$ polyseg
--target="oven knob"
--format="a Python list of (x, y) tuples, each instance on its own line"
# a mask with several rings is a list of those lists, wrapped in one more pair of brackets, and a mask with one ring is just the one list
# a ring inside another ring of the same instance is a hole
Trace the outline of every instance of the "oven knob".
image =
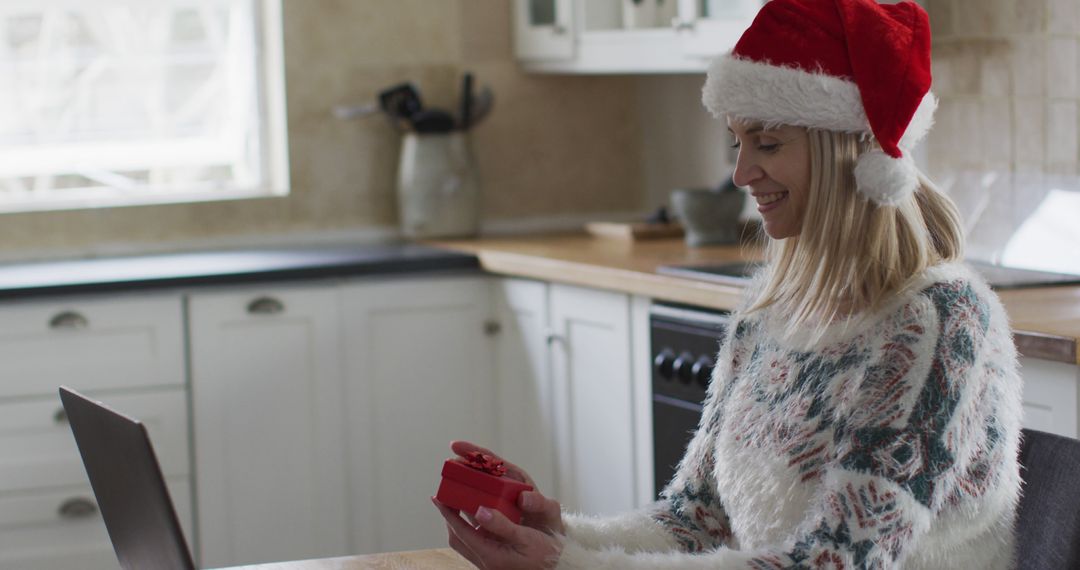
[(697, 384), (703, 388), (707, 388), (712, 376), (714, 364), (710, 358), (706, 356), (701, 356), (693, 365), (691, 370), (693, 377)]
[(671, 381), (673, 378), (673, 364), (675, 360), (675, 353), (670, 349), (665, 348), (658, 354), (654, 357), (654, 367), (660, 378)]
[(691, 369), (693, 365), (693, 355), (689, 352), (682, 352), (673, 364), (673, 370), (676, 377), (685, 384), (689, 384), (693, 378)]

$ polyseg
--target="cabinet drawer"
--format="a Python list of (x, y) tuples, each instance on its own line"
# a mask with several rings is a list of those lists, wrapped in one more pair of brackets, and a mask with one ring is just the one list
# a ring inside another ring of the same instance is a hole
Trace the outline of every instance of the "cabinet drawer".
[[(0, 568), (10, 568), (22, 570), (64, 570), (75, 568), (86, 570), (116, 570), (118, 564), (104, 524), (98, 511), (76, 518), (64, 518), (59, 513), (60, 506), (72, 498), (94, 498), (88, 484), (48, 492), (11, 496), (0, 495)], [(192, 532), (192, 517), (190, 483), (186, 477), (167, 479), (167, 485), (190, 548)]]
[(158, 297), (37, 302), (0, 306), (0, 398), (54, 395), (60, 384), (76, 386), (83, 390), (123, 388), (151, 385), (180, 385), (184, 383), (182, 305), (179, 295)]
[[(61, 404), (58, 397), (0, 405), (0, 493), (7, 491), (22, 491), (87, 483), (85, 471), (69, 426), (62, 414)], [(108, 405), (146, 424), (156, 453), (165, 476), (189, 474), (188, 428), (186, 392), (180, 388), (136, 394), (88, 395), (101, 399)]]

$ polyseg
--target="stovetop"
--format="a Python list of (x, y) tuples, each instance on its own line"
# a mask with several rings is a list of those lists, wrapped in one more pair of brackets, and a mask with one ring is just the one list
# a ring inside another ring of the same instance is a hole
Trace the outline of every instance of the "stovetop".
[[(995, 289), (1008, 289), (1080, 284), (1080, 275), (1046, 272), (1001, 266), (968, 259), (967, 263), (986, 278), (991, 287)], [(762, 264), (758, 262), (735, 262), (722, 264), (708, 265), (660, 266), (656, 273), (738, 286), (742, 286), (749, 282), (751, 276)]]

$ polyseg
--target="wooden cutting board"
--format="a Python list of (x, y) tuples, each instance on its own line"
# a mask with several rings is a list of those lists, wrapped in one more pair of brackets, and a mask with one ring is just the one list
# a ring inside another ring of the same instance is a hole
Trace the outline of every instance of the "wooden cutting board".
[(678, 222), (664, 223), (634, 222), (626, 223), (604, 222), (590, 222), (585, 224), (586, 231), (592, 236), (628, 240), (642, 240), (678, 237), (684, 234), (683, 227)]

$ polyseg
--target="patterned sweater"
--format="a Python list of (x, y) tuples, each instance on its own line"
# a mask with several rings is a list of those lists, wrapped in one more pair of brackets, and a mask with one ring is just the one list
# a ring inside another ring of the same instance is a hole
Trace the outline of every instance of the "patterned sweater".
[(1021, 383), (1007, 317), (998, 299), (981, 278), (962, 263), (935, 266), (877, 313), (830, 326), (829, 334), (814, 347), (777, 341), (777, 316), (767, 311), (743, 317), (737, 311), (720, 351), (700, 425), (661, 501), (629, 514), (603, 519), (567, 514), (567, 534), (558, 568), (621, 569), (878, 569), (988, 570), (1012, 568), (1013, 522), (1021, 484), (1017, 458), (1021, 409)]

